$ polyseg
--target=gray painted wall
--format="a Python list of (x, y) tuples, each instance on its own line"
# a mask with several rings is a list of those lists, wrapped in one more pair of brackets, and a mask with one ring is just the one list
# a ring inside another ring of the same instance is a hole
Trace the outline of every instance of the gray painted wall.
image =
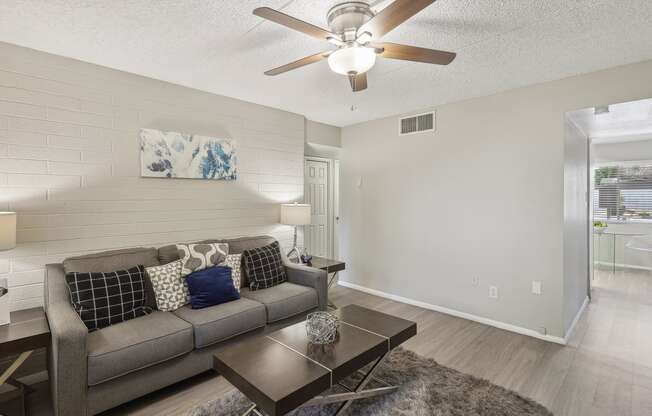
[[(342, 128), (343, 153), (341, 186), (342, 198), (342, 221), (340, 249), (348, 268), (341, 279), (372, 289), (532, 330), (546, 327), (550, 335), (561, 337), (565, 336), (564, 307), (564, 165), (565, 139), (564, 115), (567, 111), (590, 107), (600, 103), (624, 102), (652, 96), (652, 62), (645, 62), (519, 89), (499, 94), (437, 107), (437, 129), (436, 133), (398, 137), (396, 116)], [(531, 295), (531, 280), (543, 281), (543, 296)], [(499, 300), (487, 298), (489, 285), (499, 286)], [(481, 280), (477, 287), (472, 282), (475, 275)]]
[(306, 119), (306, 143), (336, 147), (341, 147), (341, 128), (309, 120)]
[(637, 141), (613, 143), (592, 144), (592, 157), (594, 162), (625, 161), (652, 161), (652, 140), (643, 140), (641, 141)]
[(304, 149), (305, 156), (309, 156), (316, 157), (339, 160), (341, 157), (341, 148), (337, 147), (307, 143), (306, 142)]
[(341, 158), (341, 128), (308, 120), (306, 120), (306, 141), (304, 151), (305, 155), (309, 156), (333, 159), (337, 160)]
[(568, 118), (564, 118), (565, 130), (564, 187), (564, 227), (563, 254), (564, 258), (563, 291), (563, 316), (565, 333), (569, 330), (578, 312), (588, 295), (589, 255), (588, 235), (589, 231), (588, 225), (589, 221), (587, 193), (588, 189), (588, 170), (589, 166), (588, 137)]
[[(292, 228), (278, 224), (278, 205), (282, 202), (302, 199), (305, 126), (303, 116), (207, 93), (36, 51), (0, 43), (0, 210), (16, 210), (18, 214), (18, 248), (0, 254), (0, 276), (9, 278), (14, 310), (42, 304), (44, 265), (73, 255), (132, 246), (154, 246), (206, 238), (267, 233), (275, 236), (288, 247), (292, 241)], [(153, 179), (140, 178), (138, 132), (144, 127), (234, 138), (237, 142), (239, 179), (233, 182)]]

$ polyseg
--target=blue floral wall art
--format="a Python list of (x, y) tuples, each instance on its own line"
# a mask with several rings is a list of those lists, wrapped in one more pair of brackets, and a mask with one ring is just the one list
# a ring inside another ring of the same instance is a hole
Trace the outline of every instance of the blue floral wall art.
[(185, 178), (223, 180), (235, 180), (237, 176), (237, 162), (235, 145), (232, 140), (174, 132), (166, 132), (153, 129), (141, 129), (140, 135), (141, 153), (141, 177), (170, 178)]

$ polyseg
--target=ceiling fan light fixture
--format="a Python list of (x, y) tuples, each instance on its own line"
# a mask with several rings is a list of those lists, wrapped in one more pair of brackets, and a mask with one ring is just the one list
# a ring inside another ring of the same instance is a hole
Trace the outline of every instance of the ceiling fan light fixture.
[(362, 74), (368, 71), (374, 66), (376, 59), (376, 53), (374, 49), (365, 47), (353, 46), (352, 47), (342, 48), (334, 52), (329, 56), (328, 61), (331, 70), (339, 74), (345, 75), (356, 74)]
[(334, 50), (330, 50), (305, 57), (265, 72), (265, 75), (274, 76), (328, 59), (329, 66), (333, 72), (346, 76), (353, 92), (359, 92), (368, 89), (368, 78), (366, 73), (374, 66), (378, 55), (380, 58), (440, 65), (449, 65), (457, 55), (452, 52), (385, 42), (381, 42), (381, 38), (436, 1), (437, 0), (382, 0), (383, 7), (379, 6), (378, 0), (374, 4), (381, 9), (376, 11), (367, 0), (341, 0), (327, 12), (328, 29), (327, 30), (268, 7), (255, 8), (254, 15), (322, 41), (326, 41), (338, 47)]
[(327, 39), (328, 42), (337, 46), (341, 46), (344, 45), (344, 42), (339, 39), (335, 38), (336, 37), (329, 36)]
[(362, 45), (363, 45), (371, 41), (372, 40), (372, 36), (371, 33), (367, 32), (364, 32), (357, 37), (356, 42)]

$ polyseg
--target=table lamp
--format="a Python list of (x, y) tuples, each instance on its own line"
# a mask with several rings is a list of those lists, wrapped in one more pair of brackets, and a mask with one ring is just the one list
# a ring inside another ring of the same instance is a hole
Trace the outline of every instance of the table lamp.
[(293, 204), (281, 204), (281, 224), (294, 226), (294, 239), (293, 248), (287, 253), (288, 259), (293, 252), (296, 252), (299, 263), (302, 263), (301, 254), (297, 246), (297, 226), (307, 225), (311, 223), (311, 206), (308, 204), (301, 204), (295, 203)]
[(12, 249), (16, 247), (16, 212), (0, 212), (0, 251)]

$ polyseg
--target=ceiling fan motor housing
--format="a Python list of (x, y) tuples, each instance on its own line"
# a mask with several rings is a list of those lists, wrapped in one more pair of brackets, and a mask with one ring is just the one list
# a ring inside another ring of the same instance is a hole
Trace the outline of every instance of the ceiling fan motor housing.
[(327, 15), (328, 25), (332, 32), (338, 34), (344, 42), (354, 42), (356, 39), (356, 35), (358, 28), (375, 16), (368, 3), (353, 1), (339, 4), (331, 8)]

